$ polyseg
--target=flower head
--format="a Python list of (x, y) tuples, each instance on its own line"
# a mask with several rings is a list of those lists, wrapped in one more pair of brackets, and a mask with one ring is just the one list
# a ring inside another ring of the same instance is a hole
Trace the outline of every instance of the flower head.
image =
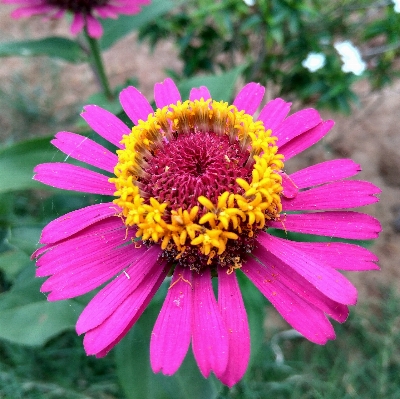
[(394, 5), (394, 10), (396, 13), (400, 13), (400, 1), (398, 0), (392, 0), (392, 2)]
[[(247, 367), (250, 351), (249, 327), (236, 273), (243, 272), (275, 307), (287, 322), (312, 342), (323, 344), (336, 336), (327, 316), (344, 323), (348, 314), (348, 305), (356, 304), (357, 290), (338, 270), (361, 270), (378, 269), (376, 256), (360, 246), (338, 242), (296, 242), (270, 235), (271, 229), (350, 239), (375, 239), (380, 231), (380, 223), (370, 216), (345, 209), (375, 203), (380, 190), (369, 182), (346, 179), (357, 174), (361, 167), (349, 159), (327, 161), (288, 175), (284, 172), (284, 163), (325, 136), (333, 125), (333, 121), (323, 121), (314, 109), (305, 109), (286, 118), (291, 105), (280, 99), (268, 102), (256, 119), (252, 116), (262, 101), (265, 89), (254, 82), (245, 86), (231, 105), (211, 99), (207, 88), (192, 89), (188, 100), (183, 102), (173, 80), (167, 79), (155, 87), (156, 112), (137, 88), (129, 87), (121, 92), (120, 102), (135, 126), (129, 127), (111, 113), (97, 106), (86, 106), (82, 115), (92, 129), (118, 148), (114, 154), (88, 138), (69, 132), (59, 132), (52, 143), (67, 155), (105, 171), (100, 173), (66, 163), (40, 164), (35, 169), (35, 180), (63, 189), (116, 196), (112, 202), (93, 205), (62, 216), (45, 227), (40, 242), (44, 245), (32, 255), (37, 259), (37, 276), (50, 276), (42, 287), (49, 300), (65, 299), (86, 293), (117, 276), (94, 297), (80, 316), (76, 328), (79, 334), (85, 333), (84, 346), (88, 355), (103, 356), (119, 342), (140, 316), (168, 274), (172, 277), (165, 300), (151, 336), (150, 355), (153, 371), (171, 375), (180, 367), (191, 342), (195, 358), (203, 375), (207, 377), (212, 370), (223, 383), (231, 386), (240, 380)], [(218, 300), (214, 296), (211, 278), (218, 277)]]
[(362, 75), (366, 68), (366, 63), (362, 59), (359, 49), (354, 46), (350, 41), (345, 41), (341, 42), (338, 42), (333, 45), (339, 54), (343, 63), (342, 68), (342, 72), (350, 72), (358, 76)]
[(310, 52), (307, 56), (307, 58), (302, 61), (302, 66), (307, 69), (312, 73), (324, 67), (326, 62), (326, 58), (324, 54), (322, 53)]
[(73, 12), (73, 19), (71, 27), (71, 32), (76, 35), (86, 26), (89, 35), (94, 38), (98, 38), (102, 36), (103, 30), (101, 25), (97, 18), (117, 18), (118, 14), (123, 14), (132, 15), (140, 12), (140, 7), (150, 3), (150, 0), (0, 0), (4, 3), (22, 5), (11, 13), (13, 18), (29, 17), (33, 15), (44, 14), (54, 18), (62, 18), (66, 12)]

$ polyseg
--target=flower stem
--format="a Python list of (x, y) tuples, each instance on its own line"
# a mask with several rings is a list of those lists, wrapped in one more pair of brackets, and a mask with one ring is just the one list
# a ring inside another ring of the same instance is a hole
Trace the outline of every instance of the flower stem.
[(109, 82), (105, 70), (104, 65), (100, 48), (98, 40), (94, 39), (88, 34), (87, 29), (84, 29), (85, 35), (90, 47), (91, 56), (92, 60), (92, 67), (104, 94), (109, 100), (113, 100), (113, 94), (110, 88)]

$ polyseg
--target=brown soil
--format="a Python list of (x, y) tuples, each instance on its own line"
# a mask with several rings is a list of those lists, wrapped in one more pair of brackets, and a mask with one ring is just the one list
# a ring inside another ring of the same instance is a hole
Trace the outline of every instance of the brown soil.
[[(355, 109), (352, 115), (347, 117), (326, 112), (322, 112), (325, 119), (336, 119), (336, 125), (330, 134), (325, 139), (291, 163), (290, 169), (304, 167), (313, 163), (340, 157), (349, 157), (362, 165), (363, 169), (358, 178), (371, 181), (382, 189), (381, 200), (376, 204), (363, 208), (364, 211), (376, 217), (381, 221), (383, 228), (381, 235), (371, 249), (379, 255), (382, 271), (349, 275), (364, 296), (378, 293), (374, 288), (380, 286), (394, 286), (399, 290), (398, 282), (400, 275), (399, 261), (400, 257), (400, 117), (398, 110), (400, 106), (400, 81), (390, 87), (379, 92), (370, 93), (366, 87), (360, 84), (361, 106)], [(98, 90), (90, 69), (87, 65), (73, 65), (58, 61), (50, 61), (46, 57), (28, 58), (11, 57), (7, 59), (2, 59), (0, 67), (0, 90), (12, 90), (11, 79), (16, 76), (21, 76), (24, 80), (24, 88), (30, 94), (29, 88), (44, 87), (44, 95), (52, 99), (49, 114), (53, 115), (76, 112), (76, 104), (84, 104), (87, 97)], [(128, 77), (135, 76), (140, 83), (139, 88), (148, 98), (152, 98), (153, 84), (166, 78), (165, 69), (179, 70), (181, 66), (174, 50), (173, 44), (166, 42), (159, 46), (152, 53), (146, 44), (138, 44), (134, 34), (127, 37), (105, 53), (105, 63), (113, 86), (123, 84)], [(66, 21), (44, 21), (40, 18), (14, 21), (8, 16), (12, 7), (0, 6), (0, 30), (2, 41), (55, 35), (70, 36)], [(1, 126), (0, 141), (9, 141), (15, 120), (0, 112)], [(51, 131), (27, 129), (23, 134), (34, 135), (39, 132), (49, 134), (67, 128), (66, 118)], [(45, 72), (56, 70), (56, 84), (50, 82)], [(22, 138), (18, 132), (13, 135)]]

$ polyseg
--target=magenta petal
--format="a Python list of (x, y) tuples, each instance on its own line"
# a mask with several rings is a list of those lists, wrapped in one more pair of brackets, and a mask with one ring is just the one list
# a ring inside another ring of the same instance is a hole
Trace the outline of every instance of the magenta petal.
[(240, 111), (244, 110), (248, 114), (253, 115), (260, 105), (264, 95), (265, 91), (265, 87), (257, 83), (249, 83), (243, 87), (234, 100), (233, 105)]
[(102, 35), (103, 33), (103, 29), (101, 23), (95, 18), (92, 15), (88, 14), (90, 15), (86, 15), (86, 18), (87, 28), (89, 36), (95, 39), (99, 39)]
[(155, 373), (161, 372), (166, 375), (172, 375), (178, 370), (188, 350), (190, 344), (192, 331), (192, 295), (191, 276), (192, 272), (188, 269), (177, 265), (175, 269), (173, 278), (163, 305), (152, 332), (150, 344), (150, 355), (151, 367)]
[[(286, 119), (277, 127), (273, 133), (273, 135), (278, 137), (277, 145), (281, 148), (282, 146), (303, 133), (308, 131), (316, 126), (322, 122), (322, 120), (319, 114), (316, 110), (312, 109), (304, 109), (293, 114)], [(281, 153), (280, 149), (278, 153)]]
[(67, 158), (70, 157), (94, 166), (109, 172), (113, 174), (115, 165), (118, 163), (118, 159), (116, 155), (108, 150), (104, 147), (88, 138), (74, 133), (66, 132), (59, 132), (51, 142), (55, 147), (67, 154)]
[(347, 319), (349, 311), (347, 306), (331, 299), (324, 294), (310, 282), (295, 271), (292, 267), (263, 248), (258, 248), (253, 251), (253, 255), (261, 261), (266, 266), (265, 275), (266, 277), (268, 274), (267, 282), (272, 282), (277, 279), (297, 295), (318, 308), (338, 322), (343, 322)]
[(294, 182), (285, 172), (282, 171), (278, 173), (281, 175), (282, 179), (282, 185), (283, 189), (282, 194), (285, 198), (287, 198), (291, 199), (296, 197), (299, 191), (297, 186)]
[(231, 387), (239, 381), (245, 373), (247, 368), (250, 355), (250, 335), (247, 316), (242, 297), (235, 273), (228, 275), (225, 268), (218, 268), (218, 305), (228, 333), (229, 347), (229, 353), (228, 364), (223, 374), (216, 376), (226, 385)]
[(144, 301), (131, 320), (115, 339), (102, 349), (96, 353), (96, 357), (99, 358), (106, 356), (109, 351), (122, 340), (136, 322), (147, 307), (151, 300), (154, 296), (160, 287), (166, 276), (167, 271), (163, 269), (163, 272), (148, 294)]
[(59, 241), (68, 237), (99, 221), (119, 213), (121, 209), (112, 203), (102, 203), (89, 206), (66, 214), (54, 220), (47, 225), (46, 225), (41, 234), (40, 243), (52, 243)]
[(329, 298), (337, 302), (348, 305), (354, 305), (357, 301), (357, 290), (345, 277), (334, 269), (325, 267), (294, 246), (291, 245), (292, 241), (278, 238), (260, 231), (257, 240), (263, 247), (285, 263)]
[(211, 98), (211, 96), (207, 87), (203, 86), (202, 86), (198, 88), (192, 88), (190, 92), (189, 99), (191, 101), (200, 100), (203, 98), (205, 101)]
[(382, 191), (371, 183), (364, 181), (358, 181), (352, 180), (350, 181), (341, 181), (327, 184), (310, 189), (305, 191), (299, 192), (295, 198), (282, 198), (282, 205), (283, 211), (308, 210), (341, 209), (363, 206), (377, 202), (380, 199), (374, 196)]
[(279, 98), (277, 98), (268, 102), (264, 107), (261, 112), (257, 119), (263, 121), (266, 130), (271, 129), (274, 136), (275, 134), (275, 130), (283, 121), (287, 115), (291, 107), (291, 103), (286, 102)]
[[(86, 238), (95, 235), (102, 234), (108, 231), (119, 230), (126, 227), (122, 222), (120, 218), (109, 217), (102, 219), (80, 231), (76, 236), (67, 238), (68, 239), (62, 239), (53, 243), (49, 243), (39, 248), (31, 255), (31, 259), (37, 259), (50, 250), (52, 250), (58, 246), (65, 243), (69, 242), (73, 242), (73, 240), (79, 239), (82, 237)], [(48, 274), (52, 274), (51, 272)]]
[(145, 277), (142, 282), (136, 289), (132, 290), (129, 296), (125, 297), (118, 306), (113, 311), (108, 318), (99, 325), (86, 333), (83, 341), (85, 350), (88, 355), (102, 355), (101, 352), (111, 349), (126, 333), (138, 319), (141, 315), (159, 287), (167, 274), (166, 262), (162, 264), (157, 264), (151, 268), (149, 272)]
[[(313, 145), (325, 136), (333, 126), (334, 122), (330, 120), (321, 123), (304, 133), (295, 137), (291, 140), (279, 148), (279, 153), (284, 155), (285, 162), (286, 161)], [(282, 145), (279, 142), (278, 145)]]
[(121, 91), (120, 96), (120, 101), (123, 108), (125, 112), (135, 125), (137, 125), (139, 120), (146, 121), (149, 115), (154, 112), (150, 104), (146, 98), (139, 90), (132, 86), (130, 86)]
[(38, 5), (35, 5), (24, 7), (19, 8), (15, 10), (11, 13), (11, 16), (16, 19), (24, 17), (30, 17), (34, 15), (48, 13), (46, 12), (50, 12), (55, 8), (53, 7), (54, 6), (37, 4)]
[(92, 329), (98, 326), (114, 313), (125, 299), (140, 286), (144, 278), (149, 274), (155, 273), (154, 270), (164, 268), (164, 262), (158, 260), (160, 253), (160, 249), (157, 245), (148, 249), (141, 258), (137, 259), (133, 265), (126, 269), (125, 273), (122, 273), (115, 279), (105, 287), (91, 300), (82, 313), (79, 318), (76, 325), (76, 330), (79, 335)]
[(356, 175), (361, 169), (360, 165), (349, 159), (338, 159), (324, 162), (302, 169), (290, 175), (291, 179), (295, 182), (299, 189), (306, 188), (326, 183), (333, 181), (347, 178)]
[(352, 239), (373, 239), (377, 238), (381, 230), (381, 226), (378, 220), (366, 214), (349, 211), (325, 211), (327, 212), (298, 214), (289, 214), (281, 215), (281, 220), (269, 222), (269, 227), (302, 233)]
[(318, 344), (324, 344), (330, 339), (335, 339), (335, 334), (333, 328), (322, 311), (304, 300), (298, 296), (278, 280), (268, 281), (271, 278), (267, 272), (268, 268), (262, 265), (253, 259), (249, 259), (241, 269), (246, 275), (261, 292), (272, 304), (287, 322), (309, 340)]
[(50, 301), (72, 298), (87, 293), (98, 287), (119, 273), (128, 265), (143, 254), (144, 250), (136, 249), (131, 243), (127, 246), (120, 248), (113, 248), (101, 255), (97, 254), (93, 254), (85, 263), (80, 260), (69, 262), (69, 265), (58, 273), (47, 279), (41, 288), (41, 292), (50, 292), (47, 298)]
[(380, 270), (379, 266), (374, 262), (378, 262), (378, 257), (373, 253), (365, 248), (353, 244), (333, 242), (292, 242), (292, 245), (304, 252), (309, 256), (324, 265), (341, 270), (355, 271), (374, 270)]
[(172, 79), (168, 78), (161, 83), (156, 83), (154, 87), (154, 95), (157, 108), (163, 108), (164, 106), (168, 106), (172, 104), (176, 104), (179, 101), (181, 101), (181, 97), (178, 89)]
[(223, 374), (226, 369), (228, 362), (229, 348), (228, 333), (226, 329), (213, 292), (210, 270), (206, 268), (200, 273), (193, 273), (193, 305), (192, 346), (194, 355), (203, 376), (207, 378), (212, 370), (217, 376)]
[(112, 196), (116, 189), (114, 184), (113, 184), (108, 181), (108, 177), (96, 172), (77, 166), (66, 163), (46, 163), (37, 165), (34, 169), (34, 175), (33, 179), (48, 185), (62, 189), (88, 193), (107, 195)]
[(39, 253), (35, 252), (36, 257), (41, 256), (37, 261), (37, 268), (36, 275), (39, 277), (55, 274), (68, 267), (70, 264), (90, 262), (95, 252), (95, 257), (100, 256), (105, 256), (116, 248), (124, 244), (130, 243), (130, 239), (135, 236), (135, 229), (126, 230), (126, 226), (122, 223), (120, 219), (115, 217), (111, 217), (107, 219), (102, 220), (80, 232), (72, 238), (42, 247), (46, 250)]
[(73, 35), (77, 35), (79, 33), (83, 30), (85, 23), (84, 15), (76, 13), (78, 14), (74, 14), (73, 19), (70, 30)]
[(129, 135), (131, 131), (125, 123), (124, 123), (118, 118), (115, 115), (104, 109), (95, 105), (88, 105), (84, 107), (84, 111), (80, 114), (83, 118), (94, 131), (107, 140), (111, 143), (120, 148), (122, 148), (121, 142), (123, 135)]

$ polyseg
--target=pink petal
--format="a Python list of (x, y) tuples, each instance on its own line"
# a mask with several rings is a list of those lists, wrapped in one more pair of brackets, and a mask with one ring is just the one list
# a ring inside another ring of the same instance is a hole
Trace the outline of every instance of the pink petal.
[(293, 114), (286, 119), (277, 127), (273, 133), (273, 135), (278, 137), (278, 146), (281, 147), (285, 144), (292, 140), (292, 139), (313, 128), (322, 122), (322, 120), (319, 114), (316, 110), (310, 108), (299, 111)]
[(65, 163), (45, 163), (37, 165), (34, 169), (34, 175), (33, 179), (56, 188), (81, 192), (108, 195), (112, 196), (116, 190), (115, 185), (109, 182), (108, 177), (96, 172), (77, 166)]
[(102, 18), (107, 19), (105, 18), (117, 19), (118, 17), (118, 13), (111, 7), (107, 7), (101, 6), (99, 7), (95, 7), (93, 10), (93, 14), (95, 14)]
[(257, 83), (249, 83), (243, 87), (234, 100), (233, 105), (240, 111), (244, 110), (248, 114), (253, 115), (260, 105), (264, 95), (265, 91), (265, 87)]
[(69, 264), (77, 262), (87, 262), (91, 260), (94, 253), (98, 256), (104, 256), (109, 252), (122, 245), (130, 243), (129, 239), (135, 235), (135, 230), (130, 228), (127, 232), (125, 225), (117, 218), (110, 217), (109, 219), (102, 220), (80, 232), (72, 238), (53, 244), (45, 246), (46, 250), (45, 253), (36, 254), (36, 257), (40, 256), (36, 263), (37, 267), (36, 275), (39, 277), (55, 274), (66, 268)]
[(164, 106), (168, 106), (172, 104), (176, 104), (179, 101), (181, 101), (181, 97), (178, 89), (172, 79), (168, 78), (161, 83), (156, 83), (154, 87), (154, 96), (157, 108), (163, 108)]
[(95, 18), (92, 15), (88, 14), (90, 15), (86, 15), (86, 18), (87, 28), (89, 36), (95, 39), (99, 39), (102, 35), (103, 33), (103, 29), (101, 23)]
[(269, 276), (267, 282), (271, 283), (275, 280), (279, 280), (283, 285), (287, 287), (297, 295), (318, 308), (337, 321), (343, 322), (347, 319), (349, 311), (347, 306), (331, 299), (324, 294), (308, 281), (298, 273), (289, 265), (274, 255), (262, 248), (258, 248), (253, 251), (253, 255), (261, 261), (266, 267), (265, 274)]
[(66, 214), (54, 220), (47, 225), (46, 225), (41, 234), (40, 243), (53, 243), (64, 239), (99, 221), (118, 214), (121, 209), (112, 203), (102, 203), (89, 206)]
[(30, 17), (34, 15), (42, 14), (50, 12), (55, 8), (53, 6), (43, 5), (34, 5), (32, 6), (22, 7), (15, 10), (11, 13), (12, 18), (18, 19), (21, 18), (26, 17)]
[(76, 330), (79, 335), (92, 329), (100, 325), (117, 310), (122, 303), (127, 298), (140, 286), (147, 275), (153, 275), (156, 270), (162, 270), (165, 266), (163, 261), (158, 260), (160, 253), (160, 248), (157, 246), (152, 246), (137, 260), (114, 280), (105, 287), (91, 300), (78, 319), (76, 326)]
[(331, 183), (316, 187), (305, 191), (299, 192), (295, 198), (282, 198), (282, 205), (283, 211), (308, 210), (337, 209), (343, 209), (368, 205), (380, 201), (375, 195), (382, 191), (370, 182), (351, 180), (353, 181), (342, 181)]
[(188, 268), (184, 268), (177, 265), (175, 269), (173, 278), (163, 305), (152, 332), (150, 344), (150, 355), (151, 367), (155, 373), (161, 372), (166, 375), (171, 375), (175, 373), (182, 363), (190, 345), (192, 330), (192, 295), (191, 276), (192, 272)]
[(101, 136), (119, 148), (123, 148), (120, 142), (122, 139), (123, 135), (129, 135), (131, 132), (127, 125), (114, 115), (108, 111), (102, 108), (95, 105), (88, 105), (84, 107), (84, 110), (81, 115), (91, 128)]
[(134, 86), (130, 86), (121, 91), (120, 96), (120, 101), (123, 108), (125, 112), (135, 125), (137, 125), (139, 120), (146, 121), (149, 115), (154, 112), (150, 104), (144, 95), (138, 90)]
[(31, 259), (39, 258), (41, 256), (46, 252), (54, 248), (61, 243), (66, 242), (70, 239), (74, 239), (74, 238), (96, 234), (100, 234), (107, 231), (115, 230), (123, 228), (125, 226), (121, 222), (121, 220), (117, 220), (117, 218), (109, 217), (99, 221), (79, 232), (76, 236), (68, 239), (63, 239), (59, 241), (52, 243), (47, 244), (39, 248), (31, 255)]
[(250, 335), (246, 310), (243, 301), (241, 293), (236, 277), (235, 273), (228, 275), (225, 268), (218, 268), (218, 305), (228, 333), (229, 347), (229, 356), (227, 366), (223, 374), (216, 376), (226, 385), (231, 387), (239, 381), (245, 373), (247, 368), (250, 355)]
[(118, 157), (104, 147), (88, 138), (74, 133), (66, 132), (59, 132), (51, 142), (54, 146), (68, 155), (66, 159), (70, 157), (94, 166), (109, 172), (113, 174), (115, 165), (118, 163)]
[(151, 300), (155, 295), (166, 276), (166, 274), (162, 273), (159, 278), (159, 279), (155, 284), (145, 299), (135, 315), (129, 323), (115, 339), (100, 351), (95, 354), (97, 358), (105, 357), (111, 349), (120, 342), (129, 331), (139, 318), (147, 307)]
[(75, 15), (74, 13), (73, 20), (71, 26), (71, 33), (75, 35), (76, 35), (82, 31), (84, 27), (85, 23), (84, 15), (77, 13)]
[(294, 182), (285, 172), (282, 171), (278, 173), (282, 176), (282, 185), (283, 189), (282, 194), (285, 198), (287, 198), (291, 199), (296, 197), (299, 191), (297, 186)]
[(287, 115), (291, 107), (291, 103), (288, 103), (281, 99), (278, 98), (268, 102), (266, 105), (265, 105), (257, 119), (263, 121), (266, 130), (271, 129), (274, 136), (275, 134), (275, 130), (283, 121)]
[(362, 213), (347, 211), (326, 211), (328, 212), (300, 214), (289, 214), (281, 215), (281, 221), (269, 221), (269, 227), (302, 233), (352, 239), (372, 239), (377, 238), (381, 230), (381, 226), (378, 220), (368, 215)]
[(279, 148), (279, 153), (284, 155), (286, 161), (308, 148), (313, 145), (325, 136), (328, 132), (333, 126), (334, 122), (330, 120), (321, 123), (304, 133), (295, 137), (285, 144)]
[[(68, 267), (63, 268), (60, 272), (47, 279), (41, 288), (41, 292), (50, 292), (47, 298), (50, 301), (72, 298), (87, 293), (98, 287), (122, 271), (125, 267), (133, 262), (143, 254), (144, 249), (136, 249), (133, 243), (129, 243), (128, 245), (121, 248), (114, 247), (101, 255), (92, 252), (91, 256), (84, 261), (78, 259), (68, 262)], [(123, 243), (122, 239), (119, 244)]]
[[(23, 4), (36, 5), (45, 4), (45, 0), (2, 0), (2, 3), (7, 4)], [(54, 8), (53, 6), (52, 8)]]
[(326, 183), (333, 181), (347, 178), (356, 175), (361, 169), (360, 165), (349, 159), (337, 159), (334, 160), (323, 162), (300, 170), (290, 175), (291, 179), (295, 182), (299, 189), (306, 188)]
[(291, 245), (291, 241), (278, 238), (262, 232), (258, 236), (257, 240), (265, 249), (281, 260), (314, 286), (325, 295), (335, 301), (347, 305), (354, 305), (357, 301), (357, 290), (346, 278), (334, 269), (325, 267), (294, 246)]
[(299, 249), (318, 262), (333, 268), (341, 270), (355, 271), (374, 270), (380, 270), (379, 266), (374, 262), (378, 262), (378, 257), (367, 249), (357, 245), (345, 243), (331, 242), (292, 242), (292, 245)]
[(226, 329), (214, 295), (211, 280), (211, 274), (209, 269), (205, 268), (200, 274), (193, 273), (193, 305), (192, 346), (194, 355), (203, 376), (207, 378), (212, 370), (217, 376), (223, 374), (227, 366), (228, 362), (229, 348), (228, 333)]
[(118, 306), (110, 315), (110, 316), (99, 325), (86, 333), (83, 342), (85, 350), (87, 355), (93, 355), (102, 356), (105, 350), (110, 350), (127, 332), (139, 318), (145, 309), (166, 276), (169, 270), (166, 266), (166, 262), (155, 264), (137, 288), (131, 291), (129, 296), (125, 297)]
[(250, 258), (241, 269), (246, 275), (261, 292), (272, 304), (287, 322), (309, 340), (318, 344), (324, 344), (330, 339), (334, 339), (335, 335), (334, 330), (322, 311), (302, 299), (285, 286), (278, 280), (274, 280), (269, 283), (270, 278), (267, 272), (268, 268)]
[(211, 96), (207, 87), (203, 86), (202, 86), (198, 88), (192, 88), (190, 92), (189, 99), (191, 101), (200, 100), (203, 98), (205, 101), (211, 98)]

